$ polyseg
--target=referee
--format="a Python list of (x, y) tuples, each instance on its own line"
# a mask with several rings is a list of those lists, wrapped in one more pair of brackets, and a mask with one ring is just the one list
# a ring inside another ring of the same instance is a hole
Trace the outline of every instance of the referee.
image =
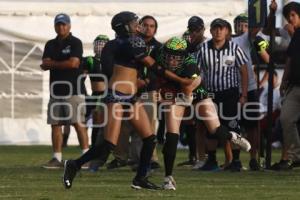
[[(198, 52), (197, 57), (198, 66), (203, 73), (206, 86), (208, 90), (213, 96), (213, 100), (218, 106), (221, 123), (232, 131), (240, 133), (240, 127), (238, 121), (238, 103), (243, 105), (247, 100), (247, 95), (248, 77), (246, 63), (248, 59), (244, 52), (234, 43), (226, 39), (229, 33), (228, 22), (222, 19), (218, 18), (211, 23), (210, 31), (213, 38), (203, 44)], [(208, 159), (204, 166), (200, 170), (209, 171), (218, 170), (218, 164), (216, 160), (216, 151), (217, 143), (214, 138), (208, 138)], [(240, 171), (241, 165), (239, 158), (239, 150), (233, 150), (233, 159), (229, 166), (232, 171)], [(241, 83), (242, 95), (239, 95), (239, 87)], [(241, 76), (239, 80), (239, 72)]]

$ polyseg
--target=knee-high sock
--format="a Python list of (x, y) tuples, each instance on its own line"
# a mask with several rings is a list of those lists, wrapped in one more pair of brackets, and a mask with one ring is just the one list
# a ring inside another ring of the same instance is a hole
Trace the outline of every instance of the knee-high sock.
[(150, 168), (150, 163), (154, 148), (155, 148), (156, 144), (156, 137), (154, 134), (148, 137), (143, 139), (143, 145), (141, 150), (140, 157), (139, 166), (137, 172), (136, 177), (145, 177), (147, 174), (147, 170), (149, 166)]
[(106, 162), (108, 158), (110, 153), (112, 152), (115, 147), (115, 145), (106, 140), (105, 139), (102, 143), (91, 148), (84, 154), (79, 158), (75, 160), (76, 164), (78, 168), (81, 168), (82, 165), (87, 162), (97, 158), (98, 159), (102, 160), (104, 163)]
[(168, 132), (167, 134), (166, 132), (166, 138), (165, 143), (163, 149), (164, 160), (165, 170), (165, 176), (169, 176), (172, 175), (174, 164), (174, 163), (176, 156), (177, 147), (179, 136), (178, 134)]
[(91, 142), (92, 147), (94, 147), (96, 143), (98, 135), (100, 128), (93, 127), (92, 129)]
[(104, 137), (104, 128), (102, 127), (96, 127), (98, 128), (93, 128), (92, 131), (92, 147), (95, 146), (99, 145), (99, 144), (103, 143)]
[(196, 129), (194, 125), (186, 125), (186, 130), (188, 137), (189, 154), (189, 160), (197, 159), (196, 158), (196, 150), (195, 129)]

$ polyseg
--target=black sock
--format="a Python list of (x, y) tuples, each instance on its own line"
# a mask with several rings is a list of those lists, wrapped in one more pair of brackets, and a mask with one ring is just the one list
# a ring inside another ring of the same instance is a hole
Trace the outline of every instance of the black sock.
[(179, 136), (178, 134), (168, 132), (167, 134), (166, 132), (166, 138), (164, 146), (162, 151), (164, 156), (165, 175), (165, 176), (169, 176), (172, 175), (173, 167), (174, 167), (174, 163), (176, 156), (177, 147)]
[(147, 174), (147, 170), (150, 166), (150, 163), (153, 152), (156, 145), (156, 137), (154, 134), (148, 137), (143, 139), (143, 145), (141, 150), (140, 157), (139, 166), (137, 172), (136, 177), (145, 177)]
[(91, 146), (94, 147), (96, 143), (98, 135), (100, 128), (93, 127), (92, 129), (91, 142)]
[(102, 143), (91, 148), (84, 154), (79, 158), (75, 160), (75, 162), (79, 169), (85, 163), (97, 158), (98, 159), (99, 159), (105, 163), (107, 160), (111, 151), (115, 148), (116, 145), (115, 145), (110, 142), (106, 140), (105, 139)]
[(186, 131), (188, 136), (188, 140), (189, 154), (189, 160), (192, 161), (196, 160), (196, 144), (195, 133), (195, 129), (196, 129), (194, 125), (186, 125)]
[(217, 129), (215, 133), (212, 135), (214, 135), (221, 141), (231, 140), (232, 136), (227, 127), (226, 127), (222, 125), (220, 125)]
[(103, 143), (104, 139), (104, 129), (103, 127), (99, 127), (97, 128), (93, 128), (92, 133), (92, 146), (91, 144), (92, 148), (94, 146), (100, 145), (99, 144)]
[(236, 149), (232, 150), (233, 157), (233, 161), (239, 161), (240, 159), (240, 150), (239, 149)]
[(211, 161), (216, 161), (216, 151), (215, 150), (213, 151), (208, 151), (208, 160)]

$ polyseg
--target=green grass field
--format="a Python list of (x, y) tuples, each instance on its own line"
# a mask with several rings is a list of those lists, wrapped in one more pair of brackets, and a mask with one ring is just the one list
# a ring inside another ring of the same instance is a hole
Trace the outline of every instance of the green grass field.
[[(71, 190), (65, 190), (61, 181), (62, 170), (46, 170), (41, 168), (41, 165), (50, 158), (51, 152), (51, 146), (0, 146), (0, 199), (41, 199), (39, 200), (76, 199), (84, 200), (91, 199), (149, 199), (153, 200), (160, 199), (170, 199), (174, 200), (181, 199), (240, 199), (242, 200), (249, 199), (253, 200), (258, 199), (300, 199), (300, 183), (299, 170), (295, 170), (288, 172), (274, 172), (266, 171), (254, 172), (244, 171), (240, 173), (222, 172), (205, 172), (193, 171), (187, 167), (176, 167), (174, 173), (177, 183), (177, 191), (137, 191), (130, 188), (130, 184), (134, 174), (129, 167), (109, 171), (104, 168), (96, 173), (92, 173), (84, 171), (77, 177)], [(76, 157), (79, 153), (79, 148), (75, 147), (68, 147), (64, 152), (64, 159)], [(158, 184), (162, 184), (163, 174), (163, 170), (161, 169), (152, 174), (151, 180)], [(176, 163), (183, 161), (187, 155), (186, 150), (180, 150), (177, 157)], [(242, 155), (243, 164), (248, 167), (248, 155), (244, 153)], [(279, 157), (279, 150), (273, 153), (273, 160), (277, 161)], [(223, 157), (222, 150), (219, 150), (218, 159), (223, 162)]]

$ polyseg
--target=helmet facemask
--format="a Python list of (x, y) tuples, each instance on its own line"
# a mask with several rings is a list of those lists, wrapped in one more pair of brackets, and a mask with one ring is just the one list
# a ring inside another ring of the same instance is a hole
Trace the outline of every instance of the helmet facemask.
[(95, 56), (95, 57), (99, 57), (100, 59), (102, 51), (104, 47), (107, 42), (108, 41), (100, 40), (95, 40), (93, 43), (94, 50)]
[(95, 39), (93, 43), (93, 48), (95, 55), (95, 57), (100, 58), (101, 56), (102, 51), (105, 45), (109, 40), (108, 36), (104, 35), (98, 35)]
[(167, 69), (173, 72), (177, 71), (183, 64), (185, 57), (184, 55), (174, 55), (170, 53), (165, 53), (164, 56), (164, 62), (166, 69)]

